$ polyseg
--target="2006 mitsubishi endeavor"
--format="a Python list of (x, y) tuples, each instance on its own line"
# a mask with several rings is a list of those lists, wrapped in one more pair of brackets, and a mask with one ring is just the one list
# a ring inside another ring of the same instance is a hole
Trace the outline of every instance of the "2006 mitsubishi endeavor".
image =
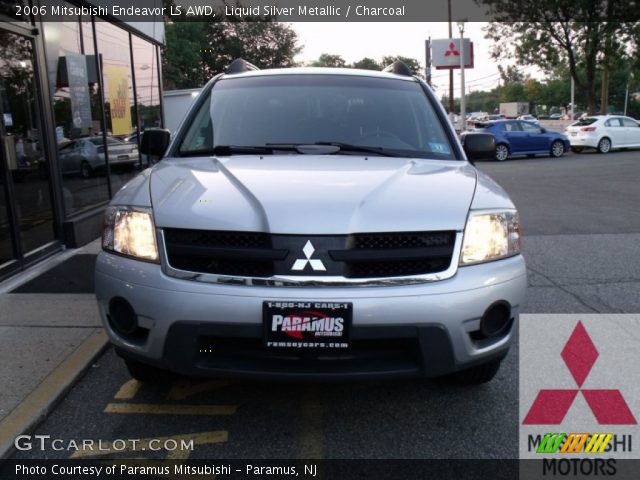
[(495, 139), (483, 133), (466, 135), (464, 150), (434, 93), (399, 62), (381, 72), (318, 68), (259, 70), (241, 59), (207, 83), (171, 142), (168, 130), (146, 130), (141, 140), (141, 152), (161, 160), (120, 189), (106, 210), (101, 252), (96, 267), (96, 291), (100, 312), (110, 339), (135, 378), (152, 381), (168, 371), (192, 375), (298, 379), (356, 379), (374, 377), (433, 377), (448, 374), (466, 383), (483, 383), (493, 378), (510, 345), (526, 287), (525, 263), (520, 253), (521, 237), (518, 214), (505, 192), (466, 159), (494, 157)]

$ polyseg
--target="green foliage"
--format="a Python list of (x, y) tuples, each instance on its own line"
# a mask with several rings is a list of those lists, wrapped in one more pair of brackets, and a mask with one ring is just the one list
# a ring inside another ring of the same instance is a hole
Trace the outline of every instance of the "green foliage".
[(311, 63), (311, 66), (318, 67), (324, 67), (341, 68), (345, 67), (346, 63), (344, 59), (339, 55), (323, 53), (318, 59)]
[(379, 63), (372, 59), (367, 57), (360, 60), (353, 63), (353, 68), (369, 70), (381, 70), (382, 66)]
[(163, 80), (165, 89), (178, 89), (200, 87), (216, 74), (222, 72), (235, 58), (243, 58), (261, 68), (289, 67), (294, 65), (294, 57), (300, 50), (297, 44), (297, 35), (289, 26), (283, 23), (272, 22), (266, 17), (251, 22), (183, 21), (166, 24), (166, 44), (163, 54)]
[[(633, 52), (627, 48), (637, 36), (637, 23), (614, 21), (602, 21), (604, 16), (609, 19), (623, 18), (627, 7), (623, 1), (605, 0), (598, 2), (587, 0), (539, 0), (535, 2), (528, 0), (479, 0), (489, 7), (489, 12), (497, 21), (492, 23), (485, 29), (486, 37), (494, 41), (491, 53), (496, 60), (513, 59), (520, 65), (535, 65), (551, 76), (559, 69), (567, 69), (570, 76), (574, 78), (576, 87), (582, 94), (590, 112), (595, 112), (597, 103), (596, 88), (600, 68), (608, 68), (620, 58), (637, 59), (637, 41)], [(523, 19), (519, 23), (513, 19)]]

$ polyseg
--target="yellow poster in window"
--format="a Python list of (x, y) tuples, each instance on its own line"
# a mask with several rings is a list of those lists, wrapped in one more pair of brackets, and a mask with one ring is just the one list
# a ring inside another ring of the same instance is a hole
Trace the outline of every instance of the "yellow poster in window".
[(108, 92), (108, 98), (110, 106), (111, 126), (112, 134), (116, 136), (119, 135), (127, 135), (132, 131), (131, 111), (129, 97), (129, 68), (124, 66), (106, 65), (105, 70), (106, 81)]

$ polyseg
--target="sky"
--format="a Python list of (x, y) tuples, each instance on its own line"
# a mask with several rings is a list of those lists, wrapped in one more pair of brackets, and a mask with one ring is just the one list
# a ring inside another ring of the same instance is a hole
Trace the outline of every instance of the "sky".
[[(385, 22), (360, 23), (356, 22), (300, 22), (290, 24), (298, 35), (300, 44), (304, 49), (295, 59), (308, 64), (324, 53), (341, 55), (349, 63), (368, 57), (379, 60), (386, 55), (400, 55), (418, 59), (423, 67), (425, 62), (425, 40), (430, 37), (434, 39), (448, 38), (448, 24), (444, 22), (427, 23)], [(490, 58), (491, 41), (484, 38), (483, 28), (487, 23), (475, 22), (465, 23), (464, 36), (474, 42), (474, 69), (465, 69), (465, 83), (467, 92), (479, 90), (490, 90), (498, 85), (499, 76), (498, 63)], [(439, 96), (449, 93), (449, 71), (432, 69), (433, 84)], [(454, 73), (454, 89), (456, 98), (460, 95), (460, 73), (457, 69)], [(526, 67), (521, 69), (535, 78), (540, 78), (540, 72), (535, 67)], [(459, 39), (459, 32), (455, 21), (453, 27), (453, 36)], [(505, 66), (512, 62), (502, 61)]]

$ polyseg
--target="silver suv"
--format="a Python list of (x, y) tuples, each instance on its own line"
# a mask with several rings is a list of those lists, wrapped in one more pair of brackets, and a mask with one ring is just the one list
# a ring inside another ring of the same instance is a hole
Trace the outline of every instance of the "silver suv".
[(168, 130), (146, 130), (141, 140), (141, 152), (160, 161), (121, 188), (106, 211), (101, 251), (96, 266), (96, 293), (102, 318), (115, 349), (125, 360), (132, 376), (143, 381), (157, 380), (169, 371), (192, 375), (298, 379), (355, 379), (375, 377), (433, 377), (448, 374), (467, 383), (483, 383), (493, 378), (510, 345), (526, 287), (525, 263), (520, 253), (521, 235), (517, 211), (505, 192), (466, 159), (492, 158), (495, 147), (493, 136), (480, 133), (465, 136), (463, 149), (442, 107), (430, 88), (399, 62), (380, 72), (345, 69), (297, 69), (259, 70), (241, 59), (207, 84), (171, 141)]

